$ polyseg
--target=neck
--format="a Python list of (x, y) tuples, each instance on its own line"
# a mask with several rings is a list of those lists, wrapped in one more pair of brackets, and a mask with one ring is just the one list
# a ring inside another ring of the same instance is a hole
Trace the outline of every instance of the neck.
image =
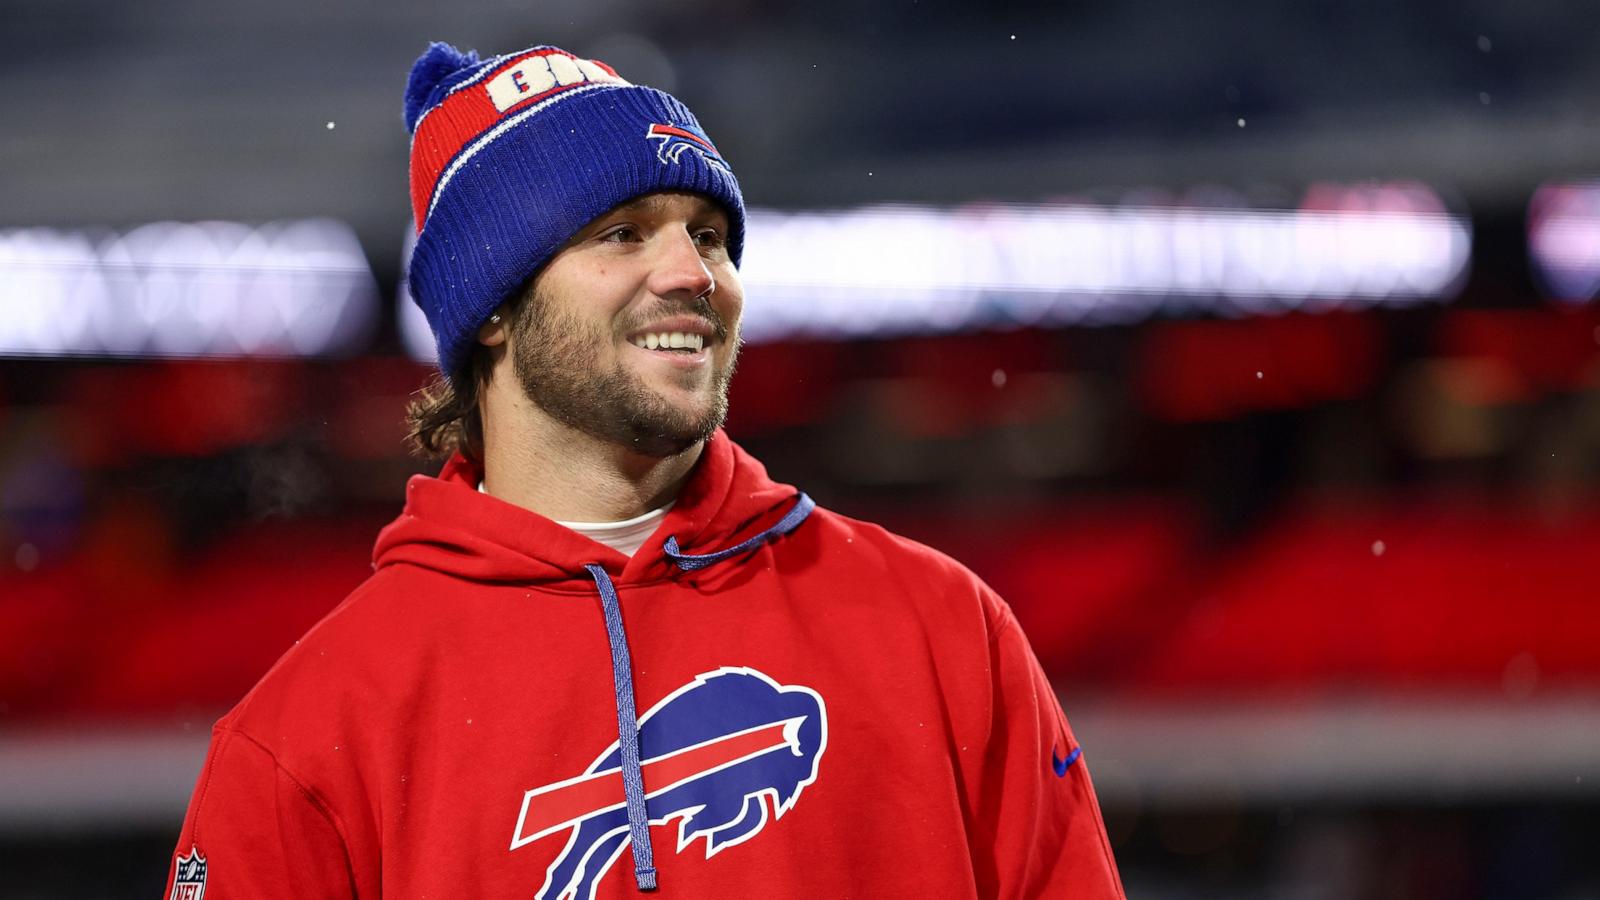
[(484, 416), (484, 488), (488, 493), (552, 519), (571, 522), (610, 522), (630, 519), (674, 501), (704, 449), (703, 441), (667, 458), (641, 454), (555, 421), (525, 398), (512, 413)]

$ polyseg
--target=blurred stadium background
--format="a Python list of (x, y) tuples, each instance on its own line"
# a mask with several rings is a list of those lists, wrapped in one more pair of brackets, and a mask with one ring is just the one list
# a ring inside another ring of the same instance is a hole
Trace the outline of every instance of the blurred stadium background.
[(750, 342), (736, 383), (730, 431), (774, 470), (840, 511), (876, 519), (963, 559), (1011, 600), (1085, 742), (1130, 896), (1149, 898), (1571, 898), (1600, 896), (1600, 250), (1600, 16), (1591, 0), (1239, 3), (748, 2), (375, 3), (6, 1), (0, 12), (0, 449), (0, 898), (124, 898), (157, 894), (212, 721), (366, 572), (370, 541), (421, 464), (402, 452), (401, 409), (429, 369), (401, 278), (408, 227), (400, 95), (406, 68), (430, 38), (495, 52), (547, 41), (608, 61), (633, 80), (671, 89), (693, 106), (739, 172), (755, 212), (746, 264)]

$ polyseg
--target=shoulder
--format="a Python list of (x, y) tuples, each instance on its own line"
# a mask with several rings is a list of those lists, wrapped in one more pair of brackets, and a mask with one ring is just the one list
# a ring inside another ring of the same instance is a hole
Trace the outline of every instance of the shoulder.
[(394, 566), (374, 573), (289, 647), (218, 725), (253, 738), (270, 752), (277, 752), (276, 735), (299, 733), (321, 721), (337, 721), (358, 707), (372, 708), (392, 701), (393, 690), (409, 675), (395, 649), (409, 642), (409, 634), (429, 626), (417, 616), (425, 573)]
[(819, 507), (805, 527), (815, 529), (810, 539), (817, 542), (823, 551), (822, 562), (854, 569), (858, 576), (879, 577), (901, 589), (895, 593), (948, 607), (953, 605), (982, 614), (986, 629), (1004, 628), (1012, 616), (1003, 601), (980, 577), (963, 564), (944, 552), (893, 532), (879, 525)]
[(943, 552), (890, 531), (875, 523), (853, 518), (819, 506), (805, 527), (816, 528), (818, 538), (829, 543), (853, 546), (857, 552), (898, 570), (915, 568), (931, 578), (963, 583), (982, 584), (977, 576), (963, 565)]

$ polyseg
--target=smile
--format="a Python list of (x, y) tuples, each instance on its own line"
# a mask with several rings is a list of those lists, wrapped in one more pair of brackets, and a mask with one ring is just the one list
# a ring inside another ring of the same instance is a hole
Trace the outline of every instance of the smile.
[(696, 353), (704, 348), (704, 335), (677, 331), (669, 332), (649, 333), (637, 335), (630, 339), (634, 345), (644, 349), (653, 350), (682, 351), (688, 353)]

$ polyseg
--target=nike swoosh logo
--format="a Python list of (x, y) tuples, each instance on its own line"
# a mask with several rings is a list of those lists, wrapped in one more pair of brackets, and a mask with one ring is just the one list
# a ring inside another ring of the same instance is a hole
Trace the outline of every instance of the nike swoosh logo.
[(1064, 760), (1057, 755), (1056, 747), (1052, 746), (1052, 766), (1057, 777), (1064, 777), (1068, 769), (1081, 755), (1082, 751), (1081, 747), (1075, 748)]

